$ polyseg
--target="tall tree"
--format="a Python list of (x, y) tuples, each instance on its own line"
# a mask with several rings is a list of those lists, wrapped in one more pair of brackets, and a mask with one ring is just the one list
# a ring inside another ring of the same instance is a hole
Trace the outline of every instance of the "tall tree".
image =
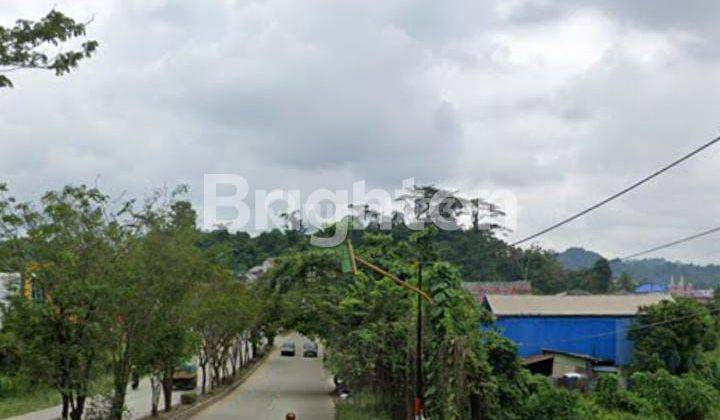
[[(13, 27), (0, 27), (0, 88), (14, 86), (7, 74), (20, 69), (37, 69), (50, 70), (59, 76), (69, 72), (77, 66), (80, 61), (93, 55), (98, 47), (98, 42), (93, 40), (84, 41), (78, 49), (62, 50), (61, 45), (74, 38), (86, 36), (86, 23), (78, 22), (58, 11), (52, 10), (43, 18), (35, 22), (27, 20), (18, 20)], [(47, 52), (52, 48), (57, 49), (54, 54)]]
[(606, 259), (602, 258), (595, 263), (591, 269), (590, 290), (595, 293), (609, 293), (612, 287), (612, 272), (609, 263)]
[(86, 400), (91, 396), (91, 385), (96, 378), (107, 355), (108, 337), (107, 333), (114, 325), (106, 315), (104, 303), (109, 301), (113, 291), (109, 281), (113, 249), (108, 238), (106, 214), (108, 198), (96, 189), (80, 186), (47, 193), (43, 197), (39, 211), (27, 204), (17, 204), (11, 197), (0, 202), (1, 223), (6, 239), (9, 234), (16, 241), (22, 235), (21, 246), (16, 249), (16, 262), (24, 277), (26, 284), (31, 283), (34, 299), (29, 300), (18, 297), (13, 300), (6, 324), (20, 343), (23, 369), (33, 378), (46, 380), (62, 394), (62, 418), (82, 419)]
[[(116, 238), (119, 245), (114, 268), (112, 272), (114, 299), (106, 305), (112, 312), (110, 316), (119, 321), (112, 330), (111, 363), (113, 373), (114, 387), (110, 417), (118, 420), (122, 417), (127, 386), (132, 369), (153, 374), (154, 381), (161, 383), (166, 397), (165, 408), (170, 409), (171, 376), (175, 367), (191, 354), (192, 346), (188, 317), (189, 291), (193, 282), (208, 263), (195, 246), (197, 237), (195, 229), (196, 215), (189, 202), (178, 200), (178, 196), (185, 191), (182, 187), (172, 193), (168, 200), (160, 200), (160, 195), (154, 195), (138, 213), (130, 211), (130, 203), (126, 207), (130, 216), (126, 227), (117, 222)], [(157, 405), (153, 403), (152, 412), (157, 412)]]
[(673, 374), (681, 374), (689, 372), (699, 365), (703, 353), (713, 349), (717, 346), (718, 334), (715, 328), (715, 323), (708, 309), (702, 305), (692, 300), (679, 298), (676, 302), (664, 301), (658, 304), (647, 307), (641, 309), (641, 314), (635, 327), (630, 331), (629, 336), (635, 343), (634, 359), (632, 365), (633, 369), (637, 371), (648, 371), (653, 372), (664, 369)]

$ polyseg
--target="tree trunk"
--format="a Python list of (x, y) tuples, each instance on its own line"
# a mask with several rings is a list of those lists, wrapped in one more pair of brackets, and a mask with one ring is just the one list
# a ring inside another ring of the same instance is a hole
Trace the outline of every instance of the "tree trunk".
[(221, 378), (220, 370), (220, 366), (216, 363), (212, 363), (213, 376), (212, 381), (212, 387), (213, 389), (217, 388), (220, 384)]
[(161, 380), (159, 376), (154, 373), (151, 378), (151, 413), (152, 417), (158, 417), (158, 412), (159, 401), (161, 390)]
[(207, 372), (207, 363), (201, 363), (202, 377), (201, 388), (201, 392), (204, 396), (205, 393), (206, 395)]
[(122, 359), (118, 361), (114, 371), (114, 391), (111, 403), (111, 410), (109, 414), (111, 420), (122, 420), (122, 416), (125, 408), (125, 401), (130, 372), (130, 353), (127, 348), (123, 353)]
[(70, 416), (71, 420), (82, 420), (82, 419), (84, 408), (86, 397), (84, 396), (77, 396), (76, 398), (76, 402), (75, 406), (70, 413)]
[(110, 411), (109, 415), (111, 420), (122, 420), (125, 405), (126, 391), (127, 387), (127, 383), (123, 384), (116, 384), (114, 392), (112, 399)]
[(170, 412), (172, 408), (172, 390), (173, 386), (172, 379), (172, 370), (166, 370), (163, 374), (162, 387), (163, 391), (164, 403), (164, 412)]
[(70, 402), (69, 398), (70, 398), (67, 394), (63, 393), (62, 394), (62, 409), (61, 418), (64, 420), (68, 419), (69, 415), (70, 407)]

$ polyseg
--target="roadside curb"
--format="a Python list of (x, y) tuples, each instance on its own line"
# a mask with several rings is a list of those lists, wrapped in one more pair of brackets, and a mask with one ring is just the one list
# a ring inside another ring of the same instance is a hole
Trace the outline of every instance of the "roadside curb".
[(275, 350), (274, 346), (266, 351), (259, 359), (252, 361), (250, 366), (247, 366), (245, 371), (231, 384), (207, 395), (197, 403), (193, 405), (186, 405), (178, 404), (171, 412), (167, 413), (161, 412), (156, 418), (149, 415), (141, 418), (140, 420), (165, 419), (170, 420), (183, 420), (188, 419), (196, 415), (200, 412), (227, 396), (234, 391), (240, 386), (261, 366), (265, 363), (270, 354)]

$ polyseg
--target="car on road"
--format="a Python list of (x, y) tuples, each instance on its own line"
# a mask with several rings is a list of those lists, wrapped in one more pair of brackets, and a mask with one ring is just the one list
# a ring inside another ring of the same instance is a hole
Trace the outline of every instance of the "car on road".
[(286, 342), (282, 345), (281, 350), (281, 356), (288, 356), (292, 357), (295, 356), (296, 348), (295, 343), (293, 342)]
[(193, 390), (197, 387), (198, 377), (198, 368), (196, 364), (190, 362), (186, 362), (177, 367), (173, 372), (172, 381), (174, 389), (185, 390)]
[(303, 346), (303, 357), (318, 357), (318, 347), (317, 343), (313, 342), (306, 342)]

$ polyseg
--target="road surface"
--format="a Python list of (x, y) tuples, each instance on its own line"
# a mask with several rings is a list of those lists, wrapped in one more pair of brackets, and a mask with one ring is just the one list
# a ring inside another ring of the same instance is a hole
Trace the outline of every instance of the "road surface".
[[(334, 420), (334, 406), (330, 393), (333, 387), (330, 375), (322, 366), (322, 347), (318, 358), (302, 358), (302, 345), (307, 340), (298, 334), (291, 334), (287, 336), (278, 337), (278, 346), (261, 366), (239, 387), (228, 396), (199, 413), (194, 419), (199, 420), (229, 419), (266, 420), (283, 420), (288, 412), (293, 411), (299, 420)], [(286, 341), (292, 341), (296, 343), (297, 352), (295, 357), (281, 357), (279, 347)]]

